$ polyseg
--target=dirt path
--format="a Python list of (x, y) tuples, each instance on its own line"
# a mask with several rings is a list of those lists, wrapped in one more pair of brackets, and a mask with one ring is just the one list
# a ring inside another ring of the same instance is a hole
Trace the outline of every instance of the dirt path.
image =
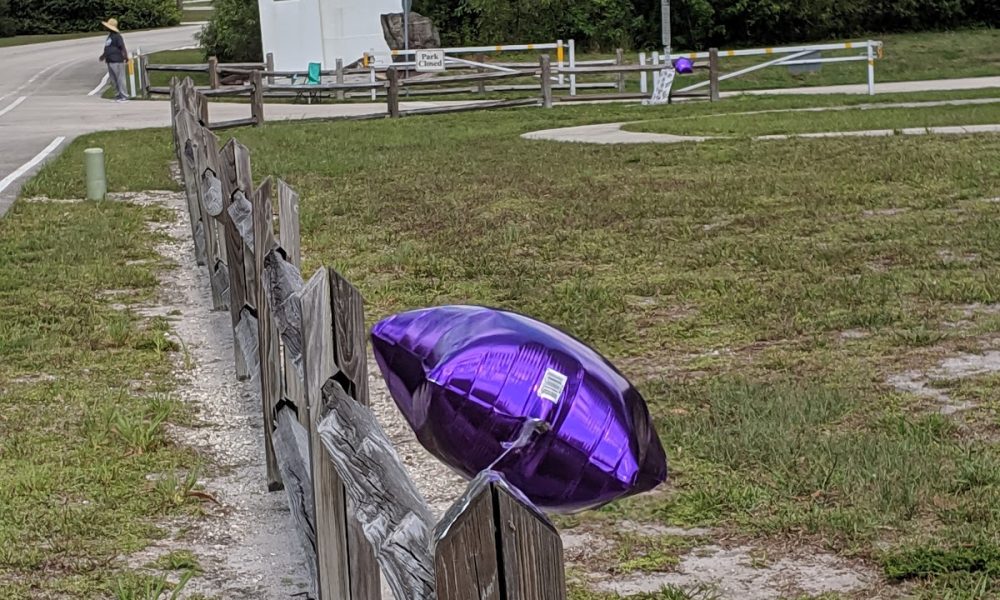
[(193, 407), (199, 421), (195, 428), (171, 427), (169, 433), (176, 442), (196, 448), (218, 466), (200, 479), (200, 483), (219, 503), (205, 503), (206, 515), (168, 523), (171, 534), (128, 559), (131, 566), (139, 568), (172, 551), (185, 550), (194, 553), (204, 571), (184, 588), (185, 595), (202, 594), (209, 597), (277, 599), (289, 598), (308, 589), (305, 567), (293, 540), (287, 533), (289, 514), (284, 493), (267, 493), (265, 482), (262, 421), (257, 393), (248, 382), (237, 382), (234, 371), (232, 331), (228, 312), (213, 312), (207, 272), (196, 265), (183, 194), (169, 191), (119, 195), (113, 199), (167, 207), (177, 215), (174, 221), (155, 225), (172, 238), (157, 250), (176, 267), (160, 273), (160, 305), (144, 308), (143, 314), (169, 318), (175, 340), (183, 350), (177, 357), (178, 398)]

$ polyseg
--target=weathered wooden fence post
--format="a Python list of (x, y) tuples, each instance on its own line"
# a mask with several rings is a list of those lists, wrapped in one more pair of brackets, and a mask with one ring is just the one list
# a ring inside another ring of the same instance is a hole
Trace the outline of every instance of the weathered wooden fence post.
[[(274, 65), (274, 57), (273, 53), (268, 52), (266, 56), (265, 65), (265, 70), (272, 74), (275, 70)], [(267, 79), (268, 85), (273, 85), (275, 80), (273, 75), (268, 75)]]
[(278, 245), (273, 234), (272, 183), (269, 177), (258, 187), (253, 196), (252, 216), (253, 236), (252, 243), (255, 265), (258, 353), (260, 389), (265, 437), (265, 453), (267, 465), (268, 488), (271, 492), (282, 488), (282, 482), (273, 446), (272, 433), (275, 428), (274, 419), (280, 399), (281, 389), (281, 365), (279, 359), (280, 342), (277, 326), (272, 317), (273, 308), (264, 281), (264, 265), (266, 257)]
[(720, 101), (719, 78), (720, 74), (719, 69), (719, 56), (717, 48), (711, 48), (710, 51), (709, 63), (710, 75), (710, 101), (715, 102)]
[[(278, 185), (279, 219), (279, 237), (281, 246), (285, 253), (286, 260), (301, 272), (301, 251), (298, 194), (283, 181), (279, 180)], [(287, 375), (284, 379), (284, 391), (286, 398), (297, 407), (299, 422), (308, 429), (309, 420), (302, 373), (301, 346), (301, 331), (299, 331), (299, 346), (291, 349), (285, 343), (284, 362), (284, 371)], [(301, 329), (301, 309), (295, 316), (294, 327)], [(293, 301), (298, 302), (297, 298)]]
[[(625, 93), (626, 89), (626, 76), (624, 72), (619, 72), (618, 76), (617, 89), (618, 93)], [(616, 55), (615, 64), (620, 67), (624, 65), (624, 52), (622, 48), (618, 48), (616, 51)]]
[(200, 125), (206, 128), (210, 127), (209, 106), (208, 98), (203, 94), (199, 92), (195, 92), (198, 118)]
[(251, 115), (254, 120), (254, 126), (261, 126), (264, 122), (264, 105), (263, 101), (264, 85), (262, 79), (261, 71), (254, 71), (251, 76), (251, 81), (253, 88), (251, 104)]
[[(485, 95), (487, 90), (485, 81), (480, 81), (477, 85), (477, 90), (479, 94)], [(485, 55), (480, 54), (475, 57), (476, 62), (485, 63), (486, 59)], [(477, 69), (477, 73), (481, 74), (485, 72), (485, 68), (480, 65)]]
[(208, 59), (208, 67), (209, 87), (212, 89), (218, 89), (220, 86), (220, 79), (218, 67), (219, 62), (217, 56), (210, 56)]
[(194, 129), (197, 125), (193, 116), (183, 105), (173, 118), (177, 132), (177, 142), (179, 146), (179, 165), (187, 203), (197, 265), (207, 265), (205, 242), (205, 237), (202, 212), (198, 201), (197, 188), (194, 183), (195, 161), (193, 141), (195, 134)]
[(485, 472), (472, 481), (462, 497), (454, 503), (435, 529), (434, 551), (437, 600), (465, 600), (471, 598), (482, 600), (566, 600), (566, 590), (562, 543), (558, 533), (545, 516), (536, 509), (515, 489), (511, 487), (497, 473)]
[[(335, 79), (336, 84), (341, 85), (345, 84), (345, 78), (343, 60), (342, 58), (337, 58), (335, 68), (336, 68)], [(342, 102), (345, 98), (345, 91), (339, 88), (336, 92), (336, 99)]]
[(399, 96), (400, 88), (399, 74), (395, 67), (390, 67), (387, 71), (388, 88), (387, 92), (388, 112), (390, 118), (398, 118), (400, 115)]
[[(252, 193), (252, 188), (248, 150), (233, 138), (221, 149), (219, 157), (222, 205), (217, 216), (224, 233), (229, 281), (229, 304), (234, 337), (238, 330), (244, 308), (248, 306), (247, 289), (247, 280), (245, 272), (244, 243), (230, 216), (230, 209), (238, 194), (244, 201), (246, 194)], [(256, 358), (245, 356), (237, 335), (234, 346), (236, 375), (239, 380), (247, 380), (250, 376), (249, 362)]]
[(553, 108), (553, 100), (550, 57), (546, 54), (540, 55), (540, 82), (542, 94), (542, 108)]
[(199, 129), (200, 148), (201, 152), (198, 157), (195, 184), (199, 187), (207, 234), (206, 239), (215, 257), (215, 262), (208, 265), (213, 299), (213, 309), (224, 310), (229, 307), (229, 271), (227, 265), (225, 239), (225, 232), (220, 226), (219, 218), (223, 206), (220, 174), (218, 137), (206, 127), (200, 125)]
[[(337, 302), (333, 291), (341, 285), (331, 281), (331, 273), (322, 268), (306, 284), (301, 294), (303, 345), (303, 361), (306, 395), (309, 410), (310, 455), (315, 506), (319, 585), (319, 600), (376, 600), (380, 597), (379, 574), (370, 548), (354, 519), (349, 519), (345, 490), (334, 468), (324, 458), (324, 451), (316, 426), (325, 416), (326, 408), (323, 398), (323, 388), (330, 379), (336, 377), (357, 393), (367, 393), (367, 370), (362, 379), (358, 379), (359, 367), (364, 365), (364, 359), (346, 348), (357, 345), (355, 339), (349, 338), (336, 341), (338, 322), (342, 324), (354, 319), (352, 294)], [(334, 303), (344, 305), (339, 309), (344, 313), (334, 318)], [(357, 333), (363, 335), (363, 324)], [(340, 332), (342, 339), (349, 332)], [(337, 359), (347, 361), (341, 365)]]

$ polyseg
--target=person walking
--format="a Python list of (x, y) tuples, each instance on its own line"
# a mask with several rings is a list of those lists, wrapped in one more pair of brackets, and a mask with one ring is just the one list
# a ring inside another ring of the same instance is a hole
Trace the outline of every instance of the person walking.
[(99, 60), (107, 63), (109, 75), (116, 91), (116, 102), (128, 102), (125, 74), (125, 67), (128, 55), (124, 40), (118, 28), (118, 21), (114, 17), (101, 23), (110, 32), (105, 41), (104, 50)]

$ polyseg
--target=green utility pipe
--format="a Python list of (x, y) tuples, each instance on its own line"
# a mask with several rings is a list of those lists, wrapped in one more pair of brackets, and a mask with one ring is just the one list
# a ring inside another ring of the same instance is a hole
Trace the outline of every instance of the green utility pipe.
[(87, 199), (97, 201), (104, 200), (107, 190), (105, 170), (104, 151), (100, 148), (89, 148), (84, 151), (85, 156), (86, 174)]

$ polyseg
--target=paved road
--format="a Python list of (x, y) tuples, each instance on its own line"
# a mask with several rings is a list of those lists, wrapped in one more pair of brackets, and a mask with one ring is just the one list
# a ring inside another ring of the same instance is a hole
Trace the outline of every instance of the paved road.
[[(37, 167), (30, 169), (15, 179), (10, 177), (59, 138), (64, 137), (68, 140), (80, 134), (106, 128), (121, 119), (126, 106), (88, 95), (99, 84), (106, 71), (105, 65), (97, 60), (102, 51), (103, 37), (81, 39), (13, 47), (0, 49), (0, 184), (0, 216), (4, 213), (12, 202), (20, 185)], [(130, 50), (141, 48), (145, 53), (193, 45), (198, 27), (188, 26), (169, 29), (126, 33), (125, 38)], [(64, 143), (51, 149), (57, 151)]]

